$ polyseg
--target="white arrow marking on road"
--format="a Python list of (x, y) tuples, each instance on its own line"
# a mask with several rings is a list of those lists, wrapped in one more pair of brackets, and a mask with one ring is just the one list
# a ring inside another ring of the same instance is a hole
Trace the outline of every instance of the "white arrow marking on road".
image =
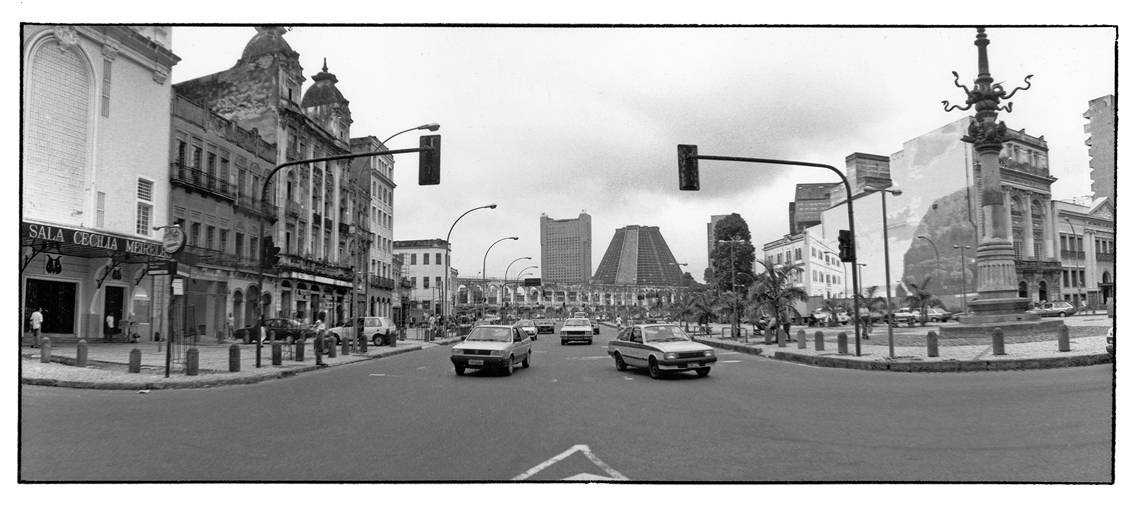
[(426, 366), (420, 366), (419, 368), (418, 366), (416, 370), (425, 370), (426, 368)]
[(587, 445), (575, 445), (567, 450), (535, 466), (523, 473), (511, 479), (517, 481), (524, 480), (577, 452), (581, 452), (584, 456), (609, 475), (608, 478), (586, 473), (582, 473), (562, 479), (565, 481), (575, 481), (596, 479), (629, 481), (629, 479), (603, 462), (595, 456)]
[(565, 478), (560, 481), (616, 481), (617, 479), (612, 477), (606, 476), (602, 476), (594, 474), (588, 473), (580, 473), (570, 477)]

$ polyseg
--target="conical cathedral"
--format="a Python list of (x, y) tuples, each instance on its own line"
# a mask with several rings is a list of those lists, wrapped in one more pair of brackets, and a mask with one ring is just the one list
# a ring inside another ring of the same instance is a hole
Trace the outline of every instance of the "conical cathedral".
[(682, 284), (682, 272), (658, 228), (654, 226), (630, 225), (616, 230), (612, 239), (593, 278), (593, 283), (604, 284), (625, 284), (647, 286), (678, 286)]

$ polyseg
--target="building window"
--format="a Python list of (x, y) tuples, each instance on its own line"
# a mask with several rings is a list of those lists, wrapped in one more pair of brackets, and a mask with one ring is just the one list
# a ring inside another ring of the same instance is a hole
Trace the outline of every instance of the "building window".
[(192, 223), (190, 227), (190, 231), (189, 244), (192, 246), (199, 246), (199, 241), (201, 230), (201, 225), (198, 223)]
[(436, 277), (435, 278), (435, 282), (437, 287), (441, 287), (442, 285), (442, 278), (438, 276)]
[(214, 248), (214, 244), (215, 226), (207, 226), (205, 239), (206, 249), (213, 250)]
[(417, 257), (414, 253), (409, 255), (410, 259), (410, 265), (416, 265), (417, 263)]
[(103, 227), (105, 218), (105, 192), (97, 192), (96, 213), (96, 227)]
[(423, 288), (426, 289), (431, 288), (429, 287), (430, 279), (428, 276), (424, 276), (423, 279)]
[(1062, 286), (1066, 288), (1070, 286), (1069, 277), (1069, 273), (1067, 270), (1063, 270), (1062, 273)]
[(228, 243), (228, 230), (220, 229), (219, 232), (219, 250), (224, 253), (228, 253), (227, 249)]
[(244, 238), (245, 240), (244, 234), (240, 233), (235, 233), (235, 249), (234, 254), (239, 258), (243, 257)]
[(429, 253), (423, 253), (423, 265), (430, 265), (430, 258)]
[(436, 253), (435, 256), (435, 261), (437, 265), (442, 265), (442, 254), (440, 253)]
[(151, 236), (151, 230), (153, 207), (153, 182), (139, 177), (137, 185), (137, 201), (136, 232), (138, 235)]
[(103, 72), (101, 104), (101, 115), (104, 117), (109, 117), (110, 109), (110, 102), (112, 66), (111, 60), (105, 59), (103, 63)]

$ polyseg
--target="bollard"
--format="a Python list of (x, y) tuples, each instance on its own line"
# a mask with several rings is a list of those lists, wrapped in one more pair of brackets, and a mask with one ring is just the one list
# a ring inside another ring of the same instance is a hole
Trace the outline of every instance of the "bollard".
[(50, 338), (41, 338), (40, 345), (41, 355), (40, 359), (41, 363), (50, 363), (52, 354)]
[(797, 341), (797, 349), (806, 349), (806, 332), (802, 329), (797, 331), (796, 339)]
[(271, 346), (271, 365), (278, 366), (282, 365), (282, 343), (278, 342), (273, 342)]
[(1070, 352), (1070, 338), (1069, 329), (1066, 325), (1062, 325), (1059, 331), (1059, 352)]
[(929, 357), (938, 357), (938, 334), (932, 330), (928, 332), (926, 337), (927, 355)]
[(141, 350), (137, 349), (132, 349), (129, 355), (129, 359), (128, 372), (133, 373), (139, 373), (141, 370)]
[(777, 343), (778, 347), (786, 347), (787, 336), (782, 328), (777, 330)]
[(197, 376), (199, 368), (199, 351), (197, 347), (190, 347), (186, 353), (185, 373), (189, 376)]
[(239, 372), (241, 364), (240, 363), (240, 347), (236, 344), (232, 344), (229, 349), (229, 372)]
[(764, 334), (764, 344), (772, 344), (772, 339), (773, 329), (765, 329)]
[(341, 338), (341, 355), (347, 356), (350, 352), (349, 348), (351, 340), (347, 338)]
[(334, 338), (330, 337), (325, 337), (323, 338), (325, 346), (329, 358), (334, 358), (337, 356), (336, 343)]
[(995, 328), (993, 332), (993, 355), (1005, 355), (1004, 344), (1004, 333), (1001, 328)]
[(825, 349), (824, 339), (824, 335), (822, 331), (817, 330), (814, 334), (815, 350), (818, 351), (824, 351)]
[(323, 365), (322, 358), (322, 350), (321, 350), (323, 343), (321, 342), (322, 340), (319, 336), (314, 339), (314, 347), (315, 363), (319, 366)]
[(837, 337), (838, 353), (844, 355), (848, 354), (847, 341), (847, 336), (845, 332), (840, 332)]
[(367, 353), (368, 349), (368, 341), (367, 336), (362, 334), (360, 337), (360, 341), (359, 346), (360, 353)]
[(81, 367), (86, 367), (87, 363), (88, 355), (88, 342), (84, 339), (80, 339), (77, 344), (76, 362), (76, 366)]
[(299, 362), (303, 362), (304, 360), (305, 341), (302, 339), (297, 339), (295, 342), (295, 360)]

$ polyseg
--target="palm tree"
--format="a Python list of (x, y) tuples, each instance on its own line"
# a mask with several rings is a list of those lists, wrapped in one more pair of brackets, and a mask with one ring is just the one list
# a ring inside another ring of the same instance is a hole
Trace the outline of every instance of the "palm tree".
[(846, 309), (842, 302), (834, 299), (824, 300), (822, 308), (830, 314), (830, 321), (827, 323), (830, 328), (838, 325), (838, 313)]
[(920, 321), (922, 326), (926, 326), (928, 318), (928, 308), (932, 306), (937, 306), (941, 307), (943, 302), (927, 288), (933, 277), (927, 276), (920, 286), (912, 282), (908, 283), (910, 290), (906, 298), (906, 303), (912, 308), (919, 308), (921, 315)]
[(697, 321), (698, 325), (706, 326), (711, 318), (716, 317), (718, 313), (717, 304), (717, 296), (714, 291), (705, 289), (696, 293), (687, 301), (686, 310)]
[(757, 279), (749, 288), (747, 298), (748, 304), (756, 310), (765, 312), (775, 319), (777, 326), (790, 327), (791, 317), (799, 315), (796, 304), (807, 300), (807, 294), (802, 287), (794, 286), (796, 274), (803, 270), (800, 266), (785, 264), (778, 267), (766, 259), (759, 262), (763, 268), (763, 272), (757, 274)]

